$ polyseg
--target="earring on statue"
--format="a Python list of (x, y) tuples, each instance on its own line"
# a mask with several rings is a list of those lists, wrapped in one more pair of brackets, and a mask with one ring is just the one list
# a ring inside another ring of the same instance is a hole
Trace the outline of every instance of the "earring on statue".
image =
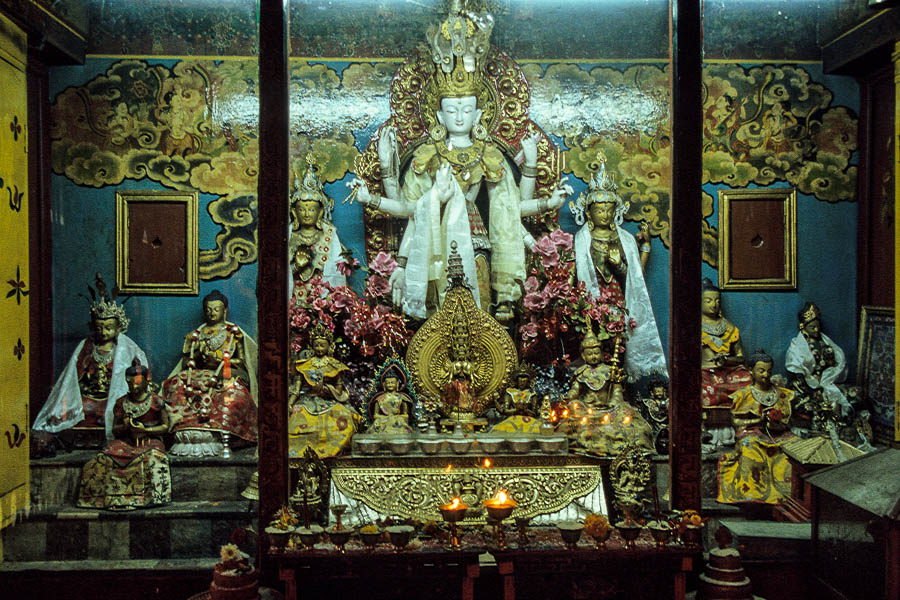
[(473, 126), (472, 130), (472, 134), (474, 138), (482, 141), (488, 139), (488, 133), (484, 125), (480, 121)]
[(429, 129), (429, 135), (433, 141), (441, 141), (446, 139), (448, 133), (446, 128), (442, 123), (437, 123)]

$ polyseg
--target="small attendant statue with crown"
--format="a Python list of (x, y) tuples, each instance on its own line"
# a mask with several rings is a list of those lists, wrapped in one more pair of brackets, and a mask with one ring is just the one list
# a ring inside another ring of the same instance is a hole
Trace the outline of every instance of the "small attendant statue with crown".
[(124, 373), (134, 359), (138, 359), (147, 364), (146, 354), (125, 334), (129, 323), (123, 306), (116, 302), (117, 287), (108, 292), (99, 272), (95, 278), (96, 291), (89, 286), (93, 299), (90, 309), (92, 335), (79, 343), (31, 427), (37, 440), (34, 455), (41, 455), (42, 449), (51, 446), (52, 435), (65, 431), (78, 433), (74, 438), (78, 445), (101, 447), (103, 442), (113, 438), (112, 425), (112, 412), (115, 400), (128, 392)]
[(588, 294), (604, 303), (623, 304), (636, 325), (629, 335), (626, 345), (625, 364), (627, 374), (631, 380), (656, 373), (666, 374), (666, 363), (643, 272), (650, 253), (649, 231), (643, 223), (639, 236), (640, 248), (633, 235), (621, 226), (628, 207), (617, 194), (617, 187), (611, 175), (606, 171), (605, 164), (601, 163), (599, 170), (593, 174), (588, 190), (569, 204), (576, 222), (581, 226), (574, 239), (577, 279), (585, 283)]
[[(421, 94), (422, 121), (428, 126), (428, 136), (415, 149), (401, 189), (397, 131), (391, 126), (382, 127), (378, 143), (378, 157), (386, 198), (371, 195), (362, 180), (354, 182), (360, 202), (391, 215), (409, 219), (398, 252), (399, 267), (390, 277), (395, 302), (410, 316), (422, 318), (436, 310), (447, 290), (445, 274), (451, 242), (455, 241), (471, 291), (478, 306), (486, 311), (494, 303), (498, 320), (511, 320), (513, 302), (521, 295), (517, 281), (525, 280), (525, 246), (534, 242), (521, 223), (521, 217), (558, 209), (573, 190), (560, 180), (550, 198), (534, 199), (539, 133), (521, 138), (523, 161), (518, 185), (512, 167), (487, 128), (483, 102), (492, 101), (484, 71), (489, 52), (493, 17), (462, 10), (455, 0), (446, 19), (428, 31), (427, 40), (433, 68)], [(486, 186), (489, 218), (483, 219), (475, 200)]]
[[(632, 406), (625, 401), (623, 383), (625, 379), (624, 371), (618, 364), (618, 347), (604, 348), (604, 342), (617, 346), (622, 343), (618, 335), (601, 341), (594, 332), (589, 318), (586, 333), (581, 343), (581, 358), (584, 363), (573, 371), (571, 386), (566, 396), (567, 406), (566, 419), (562, 426), (575, 446), (600, 455), (612, 455), (620, 452), (630, 445), (636, 446), (647, 452), (654, 451), (652, 428)], [(604, 355), (610, 356), (609, 362), (604, 362)]]
[(176, 442), (169, 452), (176, 455), (203, 456), (217, 456), (223, 449), (223, 440), (226, 433), (234, 445), (255, 443), (257, 439), (256, 379), (255, 374), (257, 347), (253, 339), (234, 323), (227, 321), (228, 298), (217, 289), (203, 297), (204, 323), (185, 335), (181, 359), (161, 387), (170, 407)]
[(331, 214), (334, 203), (324, 192), (310, 154), (306, 160), (307, 167), (303, 177), (295, 182), (291, 197), (291, 234), (289, 242), (289, 252), (291, 260), (291, 274), (295, 285), (299, 286), (308, 281), (316, 274), (334, 287), (346, 285), (346, 277), (338, 270), (337, 265), (344, 251), (339, 239), (336, 228), (331, 221)]
[(362, 421), (362, 417), (349, 403), (349, 393), (343, 384), (343, 376), (349, 372), (349, 368), (333, 356), (333, 334), (320, 322), (309, 333), (309, 356), (297, 360), (294, 366), (294, 380), (289, 393), (288, 404), (289, 408), (288, 425), (289, 453), (290, 457), (300, 457), (309, 446), (322, 458), (335, 456), (349, 447), (352, 436)]
[(129, 393), (116, 400), (113, 410), (113, 440), (109, 441), (105, 449), (83, 467), (77, 505), (82, 507), (121, 510), (140, 508), (171, 502), (172, 488), (169, 464), (162, 438), (169, 431), (169, 417), (164, 399), (150, 388), (150, 369), (136, 358), (125, 374)]

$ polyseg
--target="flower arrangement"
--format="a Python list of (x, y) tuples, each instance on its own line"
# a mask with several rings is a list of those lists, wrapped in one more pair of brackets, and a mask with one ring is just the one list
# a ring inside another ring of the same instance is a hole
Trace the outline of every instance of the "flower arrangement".
[[(589, 294), (583, 282), (574, 283), (574, 264), (573, 235), (558, 229), (540, 238), (533, 247), (533, 258), (528, 277), (523, 284), (521, 305), (523, 322), (518, 331), (518, 345), (523, 358), (546, 365), (548, 357), (557, 357), (549, 364), (567, 367), (571, 356), (577, 356), (588, 318), (600, 325), (596, 334), (600, 341), (626, 334), (637, 325), (633, 319), (629, 319), (622, 300), (603, 290), (597, 299)], [(624, 353), (624, 344), (617, 348), (618, 353)], [(604, 362), (610, 362), (612, 355), (604, 357)]]
[(606, 516), (599, 514), (588, 514), (584, 520), (584, 531), (590, 535), (596, 537), (605, 537), (610, 530), (610, 524)]
[(234, 571), (238, 573), (245, 573), (251, 571), (253, 567), (249, 564), (249, 556), (240, 551), (236, 544), (225, 544), (220, 549), (220, 571)]
[(270, 527), (283, 531), (290, 531), (297, 527), (299, 523), (299, 519), (288, 506), (282, 506), (273, 516)]
[[(300, 353), (308, 342), (308, 329), (318, 321), (347, 343), (348, 347), (360, 357), (384, 358), (405, 347), (413, 335), (406, 317), (392, 309), (389, 278), (398, 265), (388, 253), (380, 252), (371, 262), (363, 293), (359, 295), (349, 286), (333, 286), (318, 277), (296, 284), (290, 303), (291, 350), (295, 355)], [(353, 264), (346, 262), (339, 263), (339, 268), (352, 269), (356, 267), (355, 259)]]
[(688, 528), (701, 528), (709, 519), (709, 517), (703, 517), (695, 510), (689, 509), (684, 511), (677, 511), (673, 512), (669, 522), (672, 527), (676, 532), (680, 538)]

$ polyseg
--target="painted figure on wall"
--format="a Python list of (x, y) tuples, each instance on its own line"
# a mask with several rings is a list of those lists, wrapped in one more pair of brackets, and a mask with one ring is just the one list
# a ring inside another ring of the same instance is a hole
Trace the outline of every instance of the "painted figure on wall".
[(306, 170), (301, 180), (297, 180), (291, 197), (291, 235), (289, 240), (290, 272), (293, 279), (291, 289), (309, 281), (315, 274), (334, 287), (346, 285), (346, 276), (338, 270), (337, 264), (342, 256), (343, 249), (335, 227), (331, 221), (331, 214), (334, 202), (324, 192), (315, 170), (312, 157), (308, 155)]
[(150, 368), (136, 358), (125, 374), (128, 393), (114, 401), (112, 431), (114, 437), (103, 451), (83, 467), (77, 503), (80, 507), (126, 510), (164, 504), (171, 501), (172, 490), (169, 464), (162, 438), (169, 430), (169, 417), (164, 398), (150, 389)]
[(222, 452), (222, 433), (226, 432), (237, 439), (230, 440), (235, 444), (255, 443), (257, 439), (256, 375), (255, 370), (257, 350), (256, 343), (237, 325), (227, 320), (228, 298), (217, 289), (203, 297), (204, 323), (185, 335), (181, 358), (161, 388), (170, 408), (172, 428), (176, 435), (176, 442), (170, 450), (173, 455), (214, 456)]
[(494, 115), (498, 107), (483, 104), (491, 99), (484, 70), (494, 18), (489, 15), (461, 11), (456, 1), (447, 19), (428, 33), (427, 39), (433, 63), (423, 91), (422, 121), (430, 124), (428, 135), (414, 151), (400, 187), (398, 132), (391, 126), (382, 127), (378, 141), (378, 160), (386, 198), (371, 195), (360, 181), (358, 200), (394, 217), (409, 218), (398, 252), (400, 267), (390, 277), (395, 300), (407, 314), (421, 319), (435, 310), (447, 290), (445, 275), (451, 242), (455, 242), (463, 263), (466, 279), (479, 307), (498, 306), (494, 314), (500, 321), (513, 318), (513, 302), (521, 295), (517, 281), (525, 278), (525, 247), (534, 243), (521, 221), (521, 217), (558, 209), (572, 190), (561, 181), (547, 199), (533, 199), (540, 135), (534, 132), (520, 140), (523, 159), (520, 182), (516, 183), (513, 168), (487, 129), (486, 108)]
[(88, 286), (94, 298), (90, 308), (92, 336), (80, 341), (32, 426), (36, 439), (47, 438), (64, 431), (72, 431), (76, 434), (75, 441), (93, 447), (101, 447), (104, 440), (112, 439), (112, 412), (115, 401), (127, 392), (125, 371), (135, 358), (147, 363), (146, 355), (125, 333), (129, 324), (124, 307), (116, 302), (116, 287), (110, 293), (98, 272), (95, 279), (96, 291)]
[(612, 177), (602, 163), (599, 170), (593, 175), (587, 192), (570, 204), (576, 222), (581, 226), (574, 240), (577, 279), (583, 282), (591, 296), (607, 303), (618, 301), (623, 302), (636, 326), (630, 333), (626, 343), (625, 365), (630, 379), (635, 379), (655, 373), (666, 373), (665, 357), (643, 274), (650, 250), (649, 232), (644, 225), (637, 238), (621, 227), (627, 207), (618, 194)]
[(732, 405), (731, 410), (736, 440), (734, 452), (725, 453), (719, 458), (718, 469), (719, 490), (717, 501), (725, 503), (756, 502), (773, 504), (790, 496), (790, 483), (791, 469), (789, 461), (780, 448), (783, 443), (794, 437), (788, 427), (792, 410), (793, 391), (773, 384), (771, 378), (774, 361), (766, 352), (759, 350), (748, 358), (752, 383), (731, 394)]
[(295, 364), (294, 380), (289, 393), (288, 435), (290, 456), (302, 456), (307, 447), (312, 447), (321, 458), (337, 455), (349, 446), (352, 437), (363, 419), (349, 403), (349, 394), (343, 383), (343, 377), (350, 369), (333, 356), (333, 334), (319, 322), (310, 332), (309, 349), (312, 355), (307, 358), (298, 359)]

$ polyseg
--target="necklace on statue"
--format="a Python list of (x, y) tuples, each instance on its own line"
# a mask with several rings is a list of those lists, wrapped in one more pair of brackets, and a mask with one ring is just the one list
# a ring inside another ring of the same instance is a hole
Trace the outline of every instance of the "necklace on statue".
[(309, 246), (313, 245), (318, 239), (321, 232), (315, 228), (311, 234), (307, 234), (298, 229), (295, 234), (300, 245)]
[(774, 387), (767, 391), (760, 390), (755, 386), (751, 385), (750, 390), (752, 396), (757, 403), (766, 408), (774, 406), (778, 398), (778, 390)]
[(92, 357), (97, 364), (101, 366), (105, 366), (109, 364), (113, 359), (114, 355), (114, 349), (110, 349), (107, 353), (100, 353), (95, 344), (92, 348)]
[(145, 398), (139, 402), (133, 402), (130, 398), (126, 398), (123, 403), (123, 409), (127, 416), (133, 419), (140, 418), (148, 412), (152, 401), (152, 394), (146, 393)]
[(727, 328), (727, 322), (721, 318), (715, 322), (701, 321), (701, 327), (703, 332), (713, 336), (717, 336), (718, 337), (724, 334)]
[(227, 327), (220, 325), (213, 333), (209, 333), (203, 328), (201, 328), (199, 335), (200, 340), (203, 341), (210, 350), (216, 350), (224, 344), (227, 334)]

